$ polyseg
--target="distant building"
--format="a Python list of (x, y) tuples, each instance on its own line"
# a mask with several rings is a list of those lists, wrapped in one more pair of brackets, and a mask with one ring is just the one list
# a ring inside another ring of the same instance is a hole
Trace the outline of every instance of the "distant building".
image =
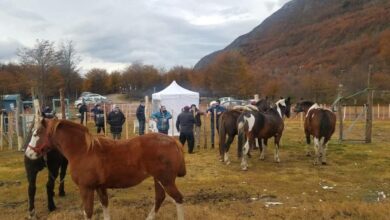
[[(7, 112), (14, 111), (16, 107), (18, 107), (22, 106), (22, 102), (20, 94), (10, 94), (6, 95), (0, 96), (0, 109), (5, 109)], [(21, 112), (22, 109), (19, 108)]]

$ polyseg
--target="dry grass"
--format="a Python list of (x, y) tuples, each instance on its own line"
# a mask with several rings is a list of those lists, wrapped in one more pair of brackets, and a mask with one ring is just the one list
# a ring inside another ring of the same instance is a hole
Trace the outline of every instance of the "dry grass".
[[(286, 130), (282, 140), (281, 163), (277, 164), (273, 162), (273, 144), (269, 145), (266, 161), (258, 161), (259, 152), (253, 152), (248, 172), (240, 172), (239, 161), (236, 157), (236, 147), (234, 143), (231, 150), (232, 164), (226, 166), (218, 161), (217, 149), (199, 149), (196, 154), (186, 156), (188, 175), (177, 180), (177, 184), (185, 197), (185, 215), (187, 219), (318, 219), (389, 219), (390, 202), (388, 198), (384, 199), (378, 196), (378, 191), (390, 196), (390, 151), (388, 150), (390, 122), (375, 122), (373, 143), (369, 145), (354, 143), (337, 144), (337, 132), (329, 145), (328, 158), (329, 166), (312, 166), (312, 158), (305, 156), (303, 133), (298, 121), (286, 121)], [(23, 163), (23, 156), (21, 152), (6, 151), (0, 153), (0, 205), (1, 219), (23, 219), (27, 214), (27, 186)], [(109, 190), (112, 219), (144, 219), (152, 207), (154, 195), (152, 180), (150, 179), (135, 187), (121, 190)], [(46, 170), (39, 174), (36, 202), (36, 213), (43, 219), (82, 219), (81, 204), (77, 189), (69, 176), (66, 180), (67, 197), (63, 198), (55, 198), (59, 210), (51, 213), (47, 212), (45, 185), (47, 174)], [(167, 199), (157, 215), (157, 219), (174, 219), (176, 215), (175, 206)], [(103, 219), (101, 207), (96, 200), (94, 219)], [(283, 204), (272, 206), (266, 202), (279, 202)], [(323, 189), (328, 187), (333, 189)]]

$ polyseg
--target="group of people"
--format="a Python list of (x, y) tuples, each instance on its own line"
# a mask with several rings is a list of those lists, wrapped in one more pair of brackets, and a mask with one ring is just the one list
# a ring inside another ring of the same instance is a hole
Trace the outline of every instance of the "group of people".
[[(193, 154), (195, 145), (196, 145), (199, 150), (200, 144), (201, 116), (206, 113), (200, 111), (194, 103), (193, 105), (183, 107), (182, 112), (178, 115), (176, 123), (176, 129), (180, 132), (179, 139), (183, 146), (187, 141), (188, 149), (188, 153)], [(125, 116), (119, 108), (118, 106), (114, 105), (111, 112), (107, 116), (107, 122), (110, 126), (110, 131), (114, 139), (121, 139), (122, 127), (126, 120)], [(151, 115), (151, 119), (155, 121), (157, 125), (157, 129), (159, 133), (168, 134), (170, 126), (169, 120), (172, 119), (172, 114), (167, 110), (165, 106), (161, 106), (158, 112)], [(206, 114), (210, 115), (211, 131), (211, 140), (212, 148), (214, 148), (214, 144), (215, 128), (218, 129), (219, 117), (226, 109), (220, 105), (219, 99), (218, 101), (213, 101), (209, 109), (207, 109)], [(94, 115), (94, 119), (98, 134), (101, 132), (105, 133), (104, 112), (101, 106), (98, 103), (91, 111)], [(136, 116), (138, 121), (139, 135), (143, 135), (145, 132), (146, 117), (145, 116), (145, 102), (141, 99), (136, 111)], [(80, 119), (80, 123), (83, 124), (86, 119), (85, 115), (88, 111), (87, 107), (84, 103), (79, 107)], [(50, 115), (50, 113), (42, 113), (46, 114)], [(217, 119), (214, 119), (215, 115)]]
[[(199, 150), (200, 144), (200, 132), (202, 123), (201, 120), (201, 115), (206, 114), (198, 109), (194, 103), (190, 106), (183, 107), (182, 112), (178, 116), (176, 122), (176, 129), (180, 132), (179, 139), (183, 146), (187, 141), (188, 149), (188, 153), (193, 154), (195, 144)], [(161, 106), (159, 111), (151, 115), (151, 119), (155, 121), (157, 125), (157, 129), (159, 133), (168, 134), (169, 126), (170, 125), (169, 121), (172, 117), (171, 113), (167, 110), (165, 106)], [(226, 109), (222, 106), (220, 104), (219, 100), (216, 101), (214, 101), (210, 108), (205, 112), (211, 116), (211, 142), (213, 148), (214, 146), (215, 127), (218, 129), (219, 126), (214, 126), (214, 120), (218, 125), (219, 117)], [(139, 135), (143, 135), (145, 130), (145, 125), (146, 121), (145, 116), (145, 104), (142, 100), (137, 108), (136, 115), (138, 120), (139, 126)], [(216, 120), (213, 119), (216, 114)]]

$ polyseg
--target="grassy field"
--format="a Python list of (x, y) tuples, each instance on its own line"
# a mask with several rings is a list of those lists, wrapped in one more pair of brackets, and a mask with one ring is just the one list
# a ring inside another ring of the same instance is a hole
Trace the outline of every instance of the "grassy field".
[[(273, 143), (269, 146), (266, 161), (258, 161), (259, 153), (253, 151), (249, 164), (249, 171), (240, 171), (240, 164), (236, 156), (236, 147), (235, 142), (231, 149), (232, 163), (227, 166), (218, 161), (217, 149), (198, 149), (195, 154), (186, 154), (187, 176), (177, 179), (177, 184), (185, 198), (185, 219), (352, 219), (389, 219), (390, 201), (382, 195), (390, 196), (390, 121), (374, 122), (373, 135), (373, 144), (351, 143), (337, 144), (337, 132), (329, 145), (327, 166), (313, 166), (313, 158), (305, 157), (305, 147), (302, 129), (298, 121), (286, 121), (286, 129), (283, 137), (279, 164), (273, 162)], [(14, 151), (2, 151), (0, 155), (0, 219), (24, 219), (27, 215), (27, 183), (23, 163), (23, 153)], [(154, 192), (152, 180), (148, 178), (145, 182), (133, 188), (117, 190), (109, 190), (112, 219), (145, 219), (153, 204)], [(48, 172), (44, 170), (39, 175), (36, 199), (36, 211), (40, 219), (82, 219), (80, 198), (77, 189), (69, 176), (66, 180), (66, 188), (67, 194), (65, 198), (54, 197), (59, 210), (49, 213), (47, 209), (45, 186)], [(167, 199), (157, 215), (156, 219), (175, 219), (176, 214), (175, 206)], [(102, 210), (95, 198), (94, 219), (103, 219)], [(360, 133), (361, 128), (350, 131)]]

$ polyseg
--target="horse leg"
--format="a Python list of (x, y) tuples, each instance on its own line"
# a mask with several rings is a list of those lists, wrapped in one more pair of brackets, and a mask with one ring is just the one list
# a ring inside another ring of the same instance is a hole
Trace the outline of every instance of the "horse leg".
[(278, 133), (278, 135), (274, 137), (275, 150), (274, 157), (274, 161), (278, 163), (280, 162), (279, 153), (279, 148), (280, 144), (281, 134), (279, 135)]
[(322, 159), (321, 161), (322, 165), (326, 165), (327, 164), (326, 159), (326, 153), (328, 145), (328, 139), (326, 138), (324, 138), (324, 142), (322, 144), (322, 155), (321, 159)]
[(96, 191), (98, 195), (100, 202), (102, 206), (103, 212), (104, 220), (110, 220), (109, 208), (108, 205), (108, 198), (107, 189), (105, 188), (97, 188)]
[(38, 171), (34, 169), (33, 169), (29, 166), (26, 165), (26, 169), (28, 182), (28, 195), (29, 205), (28, 209), (29, 213), (29, 219), (32, 219), (36, 217), (35, 209), (35, 205), (34, 203), (35, 199), (36, 187), (36, 179)]
[(260, 139), (261, 141), (260, 140), (261, 145), (260, 150), (260, 160), (264, 160), (265, 158), (266, 151), (267, 149), (267, 145), (268, 139)]
[(244, 141), (244, 134), (240, 132), (238, 132), (237, 137), (238, 135), (237, 150), (237, 154), (238, 158), (241, 158), (242, 156), (242, 149)]
[(55, 165), (56, 161), (49, 161), (47, 162), (48, 174), (48, 181), (46, 185), (47, 194), (48, 200), (48, 207), (49, 211), (54, 211), (56, 208), (53, 197), (54, 197), (54, 193), (55, 181), (58, 176), (59, 167), (60, 166), (56, 164)]
[(305, 132), (306, 140), (306, 156), (310, 156), (310, 144), (311, 140), (310, 139), (310, 134), (307, 132)]
[(93, 210), (94, 194), (94, 190), (86, 187), (79, 186), (80, 193), (82, 200), (84, 208), (84, 211), (85, 219), (89, 219), (88, 220), (92, 218)]
[(248, 164), (247, 159), (249, 151), (250, 146), (249, 145), (249, 141), (248, 139), (243, 147), (242, 154), (241, 169), (244, 171), (248, 170)]
[(168, 193), (168, 195), (174, 199), (177, 211), (177, 216), (178, 220), (184, 220), (183, 200), (183, 196), (182, 195), (177, 188), (174, 182), (174, 178), (173, 181), (168, 181), (171, 183), (162, 183), (166, 192)]
[(316, 137), (314, 137), (314, 146), (315, 154), (314, 165), (316, 165), (319, 163), (320, 151), (319, 153), (320, 140)]
[(229, 152), (230, 146), (234, 140), (234, 134), (233, 136), (229, 135), (228, 134), (228, 139), (225, 145), (224, 150), (224, 160), (227, 166), (228, 165), (229, 165), (231, 161), (230, 161), (228, 153)]
[(164, 189), (159, 181), (155, 178), (154, 177), (155, 193), (155, 203), (152, 209), (148, 215), (148, 218), (147, 216), (146, 220), (150, 220), (154, 219), (156, 214), (161, 206), (161, 205), (165, 198), (165, 193)]
[(67, 159), (65, 158), (63, 158), (63, 160), (61, 164), (60, 171), (60, 179), (59, 192), (59, 196), (61, 197), (65, 196), (64, 183), (67, 169), (68, 163)]

